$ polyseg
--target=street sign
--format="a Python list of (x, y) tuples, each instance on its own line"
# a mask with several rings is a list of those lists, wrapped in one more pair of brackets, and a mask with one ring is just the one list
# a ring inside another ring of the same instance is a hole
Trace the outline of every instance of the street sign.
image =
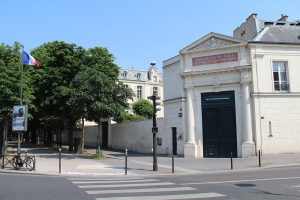
[(12, 131), (27, 131), (27, 121), (28, 115), (27, 117), (28, 111), (28, 106), (26, 105), (15, 105), (13, 108), (13, 114), (12, 127)]

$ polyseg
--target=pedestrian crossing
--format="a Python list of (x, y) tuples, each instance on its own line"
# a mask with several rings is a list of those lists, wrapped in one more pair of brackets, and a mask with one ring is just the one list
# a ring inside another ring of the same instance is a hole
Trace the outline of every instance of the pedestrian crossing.
[(192, 199), (202, 199), (224, 197), (225, 195), (217, 193), (211, 192), (203, 193), (199, 193), (196, 188), (188, 186), (181, 186), (171, 182), (161, 182), (160, 180), (149, 177), (122, 177), (118, 178), (114, 177), (112, 178), (69, 178), (68, 180), (75, 184), (79, 188), (84, 190), (87, 194), (92, 195), (95, 200), (161, 200), (169, 200)]

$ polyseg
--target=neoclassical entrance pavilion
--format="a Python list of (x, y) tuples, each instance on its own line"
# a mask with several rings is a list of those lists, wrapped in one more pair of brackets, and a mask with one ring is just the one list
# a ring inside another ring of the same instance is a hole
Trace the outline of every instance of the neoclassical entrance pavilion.
[(300, 70), (299, 66), (300, 60), (300, 26), (287, 22), (287, 15), (275, 21), (258, 20), (255, 13), (248, 17), (246, 21), (234, 31), (234, 37), (224, 35), (216, 33), (210, 33), (184, 48), (180, 50), (178, 55), (163, 62), (164, 86), (164, 105), (165, 125), (164, 136), (171, 147), (174, 142), (174, 133), (177, 135), (176, 152), (187, 157), (229, 157), (231, 153), (236, 157), (246, 157), (256, 155), (259, 149), (265, 154), (300, 152), (300, 78)]

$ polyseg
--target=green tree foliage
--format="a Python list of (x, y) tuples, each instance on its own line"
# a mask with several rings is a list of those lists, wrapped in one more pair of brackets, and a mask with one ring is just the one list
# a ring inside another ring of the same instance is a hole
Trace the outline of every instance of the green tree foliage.
[(129, 122), (140, 121), (145, 120), (145, 117), (132, 113), (129, 113), (126, 111), (124, 112), (119, 116), (116, 118), (115, 119), (116, 122), (121, 123)]
[[(38, 70), (32, 67), (24, 67), (23, 86), (23, 104), (29, 105), (29, 111), (32, 115), (29, 125), (32, 136), (38, 130), (42, 130), (47, 133), (47, 137), (52, 141), (52, 134), (60, 132), (68, 126), (69, 138), (69, 151), (73, 150), (73, 130), (78, 120), (84, 118), (100, 123), (101, 118), (118, 118), (124, 110), (129, 108), (128, 99), (132, 99), (133, 95), (132, 90), (125, 88), (123, 84), (118, 81), (119, 68), (114, 63), (114, 57), (106, 48), (96, 47), (87, 50), (74, 44), (71, 44), (59, 41), (53, 41), (42, 45), (34, 49), (31, 53), (34, 57), (38, 59), (41, 66)], [(13, 105), (19, 104), (20, 100), (19, 90), (20, 92), (21, 66), (21, 45), (16, 43), (14, 46), (0, 45), (0, 116), (1, 122), (5, 119), (10, 119)], [(2, 124), (0, 130), (4, 129)]]
[(152, 117), (152, 103), (149, 101), (145, 99), (140, 99), (138, 100), (132, 104), (132, 109), (135, 114), (145, 117), (147, 119), (153, 118)]
[(129, 106), (127, 100), (133, 96), (132, 91), (125, 88), (124, 85), (118, 82), (119, 68), (114, 63), (113, 55), (105, 48), (97, 47), (86, 50), (73, 44), (58, 41), (54, 41), (43, 45), (35, 49), (32, 53), (39, 60), (42, 67), (35, 75), (35, 82), (37, 89), (35, 94), (36, 98), (35, 104), (39, 105), (35, 117), (35, 124), (41, 124), (48, 130), (50, 135), (57, 126), (61, 129), (67, 124), (69, 135), (69, 151), (72, 152), (73, 142), (73, 130), (78, 120), (84, 118), (100, 123), (100, 118), (105, 118), (118, 116)]
[(93, 121), (98, 122), (101, 118), (114, 117), (118, 116), (122, 112), (129, 107), (127, 100), (132, 98), (133, 95), (132, 90), (126, 88), (123, 84), (118, 81), (119, 68), (114, 64), (114, 60), (113, 55), (109, 53), (107, 49), (98, 47), (89, 49), (87, 49), (84, 67), (80, 73), (78, 73), (73, 82), (73, 88), (76, 92), (73, 97), (72, 101), (70, 101), (70, 105), (80, 105), (78, 112), (82, 114), (83, 108), (86, 112), (86, 118)]
[(16, 44), (12, 46), (1, 44), (0, 47), (0, 89), (1, 90), (0, 97), (0, 114), (2, 118), (5, 117), (7, 118), (11, 116), (12, 109), (13, 105), (20, 103), (20, 94), (21, 66), (20, 47)]
[[(4, 140), (6, 140), (6, 137), (8, 129), (8, 124), (12, 124), (11, 123), (13, 105), (19, 105), (20, 103), (27, 104), (30, 110), (32, 110), (35, 108), (32, 102), (34, 98), (33, 94), (33, 90), (32, 79), (31, 75), (34, 69), (29, 66), (22, 66), (21, 59), (21, 45), (18, 43), (16, 43), (12, 46), (7, 45), (3, 44), (0, 44), (0, 118), (1, 124), (0, 130), (2, 130), (1, 134), (2, 142), (0, 142), (0, 146), (2, 145)], [(20, 90), (21, 86), (21, 79), (22, 81), (22, 103), (21, 100)]]
[[(65, 121), (67, 122), (69, 137), (69, 151), (73, 151), (73, 128), (76, 122), (80, 117), (74, 110), (72, 106), (68, 103), (70, 99), (75, 91), (70, 87), (74, 78), (81, 70), (83, 66), (83, 62), (85, 55), (85, 50), (82, 48), (75, 45), (59, 41), (55, 41), (44, 44), (33, 50), (32, 54), (40, 61), (42, 68), (37, 76), (36, 83), (37, 90), (35, 94), (38, 98), (36, 103), (40, 106), (36, 114), (39, 115), (41, 122), (48, 131), (50, 136), (54, 127), (62, 127), (61, 123)], [(41, 116), (40, 113), (44, 113)]]
[[(101, 118), (118, 117), (123, 111), (129, 107), (127, 100), (132, 98), (133, 95), (132, 90), (128, 89), (121, 83), (117, 80), (119, 71), (118, 67), (113, 63), (114, 59), (112, 55), (104, 48), (97, 47), (87, 51), (84, 67), (75, 77), (71, 88), (76, 91), (68, 103), (82, 116), (89, 120), (97, 122), (100, 127)], [(100, 142), (98, 138), (98, 148), (97, 152), (100, 154)], [(100, 128), (98, 126), (98, 132)]]

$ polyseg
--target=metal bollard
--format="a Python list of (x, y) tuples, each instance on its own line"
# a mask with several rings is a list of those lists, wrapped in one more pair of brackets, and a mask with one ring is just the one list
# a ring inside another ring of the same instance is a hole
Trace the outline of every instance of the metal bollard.
[(61, 173), (61, 148), (59, 148), (59, 173)]
[(35, 172), (36, 168), (36, 158), (37, 157), (33, 156), (34, 161), (33, 165), (33, 169)]
[(127, 175), (127, 161), (128, 153), (127, 149), (125, 149), (125, 175)]
[(5, 156), (3, 154), (2, 161), (2, 169), (4, 169), (4, 158)]
[(233, 155), (231, 151), (230, 155), (231, 165), (231, 171), (233, 168)]
[(261, 167), (261, 151), (259, 149), (258, 153), (259, 161), (259, 167)]
[(172, 155), (172, 173), (174, 173), (174, 155)]
[(25, 150), (25, 158), (27, 158), (27, 150)]

